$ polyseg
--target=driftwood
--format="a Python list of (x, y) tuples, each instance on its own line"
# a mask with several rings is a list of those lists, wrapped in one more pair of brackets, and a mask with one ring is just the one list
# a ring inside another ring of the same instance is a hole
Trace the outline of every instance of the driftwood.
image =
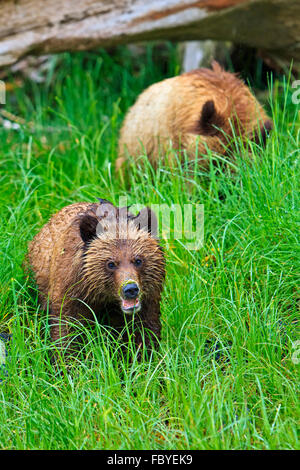
[(1, 0), (0, 31), (0, 66), (11, 65), (27, 54), (41, 54), (92, 49), (100, 46), (105, 47), (149, 40), (160, 40), (169, 39), (183, 41), (209, 39), (230, 41), (257, 48), (271, 61), (288, 65), (292, 59), (296, 65), (300, 63), (300, 0), (111, 0)]

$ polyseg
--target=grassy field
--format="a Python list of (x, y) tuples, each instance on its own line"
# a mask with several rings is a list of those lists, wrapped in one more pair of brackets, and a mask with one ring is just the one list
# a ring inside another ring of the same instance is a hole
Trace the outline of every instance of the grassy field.
[[(299, 414), (297, 392), (299, 367), (293, 360), (295, 341), (300, 340), (297, 325), (299, 302), (299, 171), (300, 125), (299, 110), (291, 101), (292, 90), (288, 83), (274, 80), (270, 87), (270, 98), (266, 106), (276, 125), (265, 149), (253, 144), (251, 162), (240, 144), (236, 143), (235, 160), (229, 169), (220, 172), (214, 164), (205, 175), (196, 167), (191, 174), (179, 168), (170, 175), (168, 169), (133, 171), (130, 192), (114, 177), (113, 164), (116, 157), (118, 133), (124, 114), (140, 92), (149, 84), (180, 72), (176, 48), (168, 44), (163, 51), (149, 46), (143, 56), (136, 58), (123, 47), (110, 55), (106, 52), (64, 55), (53, 58), (45, 84), (36, 84), (28, 80), (7, 94), (7, 105), (1, 107), (23, 118), (26, 124), (18, 130), (1, 129), (0, 174), (0, 332), (12, 333), (7, 360), (7, 375), (0, 384), (0, 449), (298, 449), (297, 425)], [(205, 204), (205, 246), (197, 251), (188, 251), (181, 241), (163, 240), (167, 258), (167, 276), (162, 303), (162, 338), (160, 350), (147, 361), (122, 360), (101, 324), (87, 331), (87, 341), (81, 354), (68, 369), (61, 363), (61, 374), (57, 374), (49, 359), (50, 343), (47, 321), (29, 287), (35, 284), (23, 274), (22, 264), (28, 243), (53, 213), (69, 203), (107, 198), (117, 203), (119, 196), (127, 194), (130, 203)]]

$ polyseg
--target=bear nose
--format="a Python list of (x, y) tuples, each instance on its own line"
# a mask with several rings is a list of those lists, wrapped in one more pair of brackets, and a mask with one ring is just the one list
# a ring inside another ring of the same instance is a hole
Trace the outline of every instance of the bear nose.
[(122, 288), (123, 294), (125, 299), (134, 299), (138, 296), (139, 290), (139, 288), (137, 284), (135, 283), (129, 283)]

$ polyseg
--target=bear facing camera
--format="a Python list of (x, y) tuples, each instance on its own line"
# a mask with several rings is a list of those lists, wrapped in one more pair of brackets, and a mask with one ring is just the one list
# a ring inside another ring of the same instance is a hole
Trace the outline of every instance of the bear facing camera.
[(49, 303), (49, 313), (51, 338), (64, 349), (68, 341), (69, 325), (74, 320), (94, 320), (94, 314), (102, 324), (111, 326), (118, 331), (124, 331), (127, 320), (134, 316), (134, 340), (137, 347), (142, 348), (144, 343), (147, 350), (158, 345), (161, 330), (160, 315), (160, 307), (161, 293), (165, 276), (165, 257), (157, 239), (157, 222), (155, 214), (148, 208), (144, 208), (135, 216), (129, 213), (126, 207), (120, 208), (116, 207), (108, 201), (101, 199), (99, 203), (76, 203), (65, 207), (53, 216), (29, 244), (28, 261), (34, 274), (39, 292), (39, 300), (45, 311)]

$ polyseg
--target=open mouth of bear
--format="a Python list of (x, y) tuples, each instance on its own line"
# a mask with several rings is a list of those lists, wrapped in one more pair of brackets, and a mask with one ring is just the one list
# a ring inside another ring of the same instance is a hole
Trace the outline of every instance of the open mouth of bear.
[(123, 312), (127, 314), (130, 314), (134, 312), (138, 312), (140, 310), (141, 306), (140, 302), (138, 298), (134, 299), (125, 299), (121, 298), (121, 307)]

